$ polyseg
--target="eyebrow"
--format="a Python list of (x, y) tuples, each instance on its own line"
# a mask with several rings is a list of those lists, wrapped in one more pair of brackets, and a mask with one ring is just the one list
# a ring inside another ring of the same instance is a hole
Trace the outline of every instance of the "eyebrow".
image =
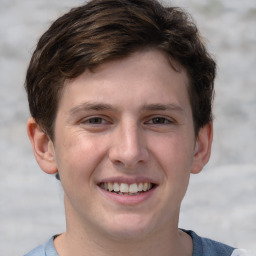
[[(103, 103), (99, 103), (95, 102), (91, 103), (90, 102), (86, 102), (76, 106), (69, 111), (71, 116), (81, 111), (91, 111), (89, 110), (97, 111), (108, 110), (112, 110), (117, 109), (112, 106), (113, 105)], [(143, 105), (141, 109), (144, 111), (172, 111), (185, 112), (183, 108), (178, 105), (174, 104), (162, 104), (158, 103), (156, 104), (147, 104)]]
[(184, 109), (178, 105), (174, 104), (147, 104), (142, 107), (143, 110), (156, 111), (175, 111), (184, 112)]
[(96, 103), (92, 103), (86, 102), (81, 104), (77, 106), (76, 106), (69, 111), (71, 115), (72, 115), (78, 112), (83, 111), (88, 111), (93, 110), (97, 111), (106, 110), (112, 110), (113, 108), (110, 104)]

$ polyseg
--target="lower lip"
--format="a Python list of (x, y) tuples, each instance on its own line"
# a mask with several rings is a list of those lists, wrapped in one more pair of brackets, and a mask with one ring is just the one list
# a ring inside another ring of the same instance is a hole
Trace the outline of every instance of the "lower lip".
[(132, 196), (126, 195), (119, 195), (119, 194), (107, 191), (99, 187), (98, 187), (100, 190), (104, 195), (105, 196), (111, 200), (120, 204), (127, 205), (135, 205), (143, 203), (143, 202), (148, 200), (153, 194), (155, 191), (157, 187), (157, 185), (150, 190), (146, 192), (143, 192), (137, 195), (130, 195)]

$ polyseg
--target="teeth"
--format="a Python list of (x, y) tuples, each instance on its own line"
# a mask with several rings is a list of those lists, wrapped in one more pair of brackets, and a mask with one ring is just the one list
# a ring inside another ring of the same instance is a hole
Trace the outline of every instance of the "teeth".
[(119, 184), (118, 183), (114, 183), (113, 188), (115, 192), (119, 192), (120, 191)]
[(129, 192), (129, 188), (128, 184), (122, 183), (120, 185), (120, 192), (124, 193), (128, 193)]
[(147, 191), (149, 186), (149, 184), (148, 183), (144, 183), (143, 186), (143, 191)]
[(107, 189), (104, 189), (109, 191), (111, 191), (109, 192), (113, 191), (113, 184), (109, 182), (110, 183), (104, 183), (107, 184)]
[(143, 183), (139, 183), (138, 190), (139, 192), (143, 191)]
[(107, 183), (101, 183), (100, 186), (102, 188), (105, 190), (112, 192), (113, 191), (121, 195), (130, 195), (130, 194), (134, 195), (138, 195), (140, 191), (141, 192), (143, 191), (145, 192), (151, 189), (153, 185), (151, 184), (153, 183), (144, 182), (143, 184), (142, 182), (137, 184), (138, 183), (129, 184), (131, 185), (124, 183), (120, 183), (120, 184), (116, 182), (113, 183), (109, 182)]
[(138, 191), (138, 187), (136, 183), (134, 183), (130, 185), (129, 188), (129, 193), (137, 193)]

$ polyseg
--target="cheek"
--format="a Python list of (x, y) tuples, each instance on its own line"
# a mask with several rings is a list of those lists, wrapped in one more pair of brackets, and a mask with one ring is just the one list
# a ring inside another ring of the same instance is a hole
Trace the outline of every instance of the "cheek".
[[(158, 160), (161, 165), (164, 165), (164, 169), (168, 170), (169, 169), (173, 170), (174, 173), (179, 174), (187, 171), (192, 164), (194, 152), (194, 143), (188, 136), (184, 135), (170, 134), (172, 135), (164, 136), (161, 138), (156, 138), (156, 140), (151, 140), (151, 150), (153, 154)], [(177, 169), (177, 172), (174, 171)]]
[(56, 148), (56, 159), (60, 174), (61, 175), (66, 176), (70, 179), (75, 179), (79, 180), (82, 176), (85, 177), (91, 176), (97, 167), (104, 157), (106, 151), (103, 145), (107, 144), (100, 138), (92, 138), (80, 132), (81, 133), (75, 133), (71, 136), (62, 136), (63, 140), (59, 140), (59, 142)]
[(164, 139), (159, 141), (159, 143), (154, 143), (153, 151), (152, 154), (157, 162), (158, 166), (162, 169), (164, 182), (168, 190), (168, 194), (175, 197), (178, 201), (182, 200), (186, 191), (188, 185), (193, 159), (193, 143), (191, 143), (187, 136), (169, 136)]

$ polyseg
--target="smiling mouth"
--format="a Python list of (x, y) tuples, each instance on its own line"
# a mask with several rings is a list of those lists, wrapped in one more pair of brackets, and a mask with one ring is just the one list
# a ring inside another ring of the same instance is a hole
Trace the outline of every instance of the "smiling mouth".
[(103, 189), (109, 192), (115, 193), (120, 195), (133, 196), (138, 195), (142, 193), (144, 193), (150, 190), (156, 186), (155, 184), (147, 182), (135, 183), (129, 184), (125, 183), (121, 183), (113, 182), (115, 183), (109, 182), (105, 182), (107, 183), (100, 183), (99, 186)]

